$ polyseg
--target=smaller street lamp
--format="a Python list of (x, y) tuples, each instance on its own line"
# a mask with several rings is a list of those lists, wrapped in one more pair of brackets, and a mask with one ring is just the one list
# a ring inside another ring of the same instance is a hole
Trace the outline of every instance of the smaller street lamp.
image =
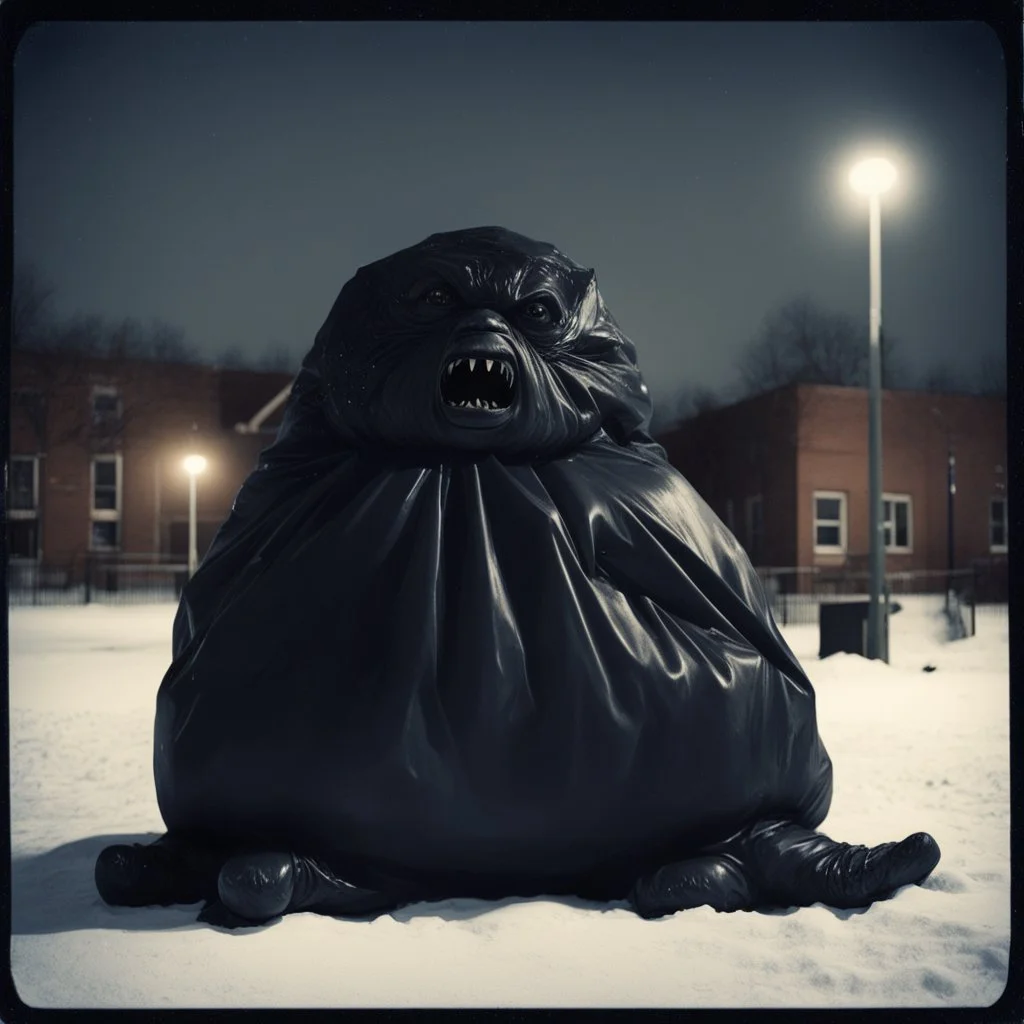
[(183, 466), (189, 477), (189, 532), (188, 573), (190, 578), (194, 574), (198, 566), (197, 533), (197, 476), (204, 471), (208, 463), (204, 456), (197, 454), (191, 454), (184, 459)]

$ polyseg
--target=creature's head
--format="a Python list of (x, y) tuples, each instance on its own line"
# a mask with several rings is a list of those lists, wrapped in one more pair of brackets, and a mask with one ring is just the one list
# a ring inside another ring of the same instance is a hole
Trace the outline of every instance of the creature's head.
[(553, 247), (495, 226), (432, 235), (423, 242), (360, 269), (343, 289), (304, 364), (304, 379), (315, 380), (331, 425), (348, 443), (538, 455), (568, 450), (603, 428), (619, 441), (646, 427), (651, 410), (647, 389), (636, 366), (634, 345), (620, 331), (598, 294), (593, 271), (582, 269)]

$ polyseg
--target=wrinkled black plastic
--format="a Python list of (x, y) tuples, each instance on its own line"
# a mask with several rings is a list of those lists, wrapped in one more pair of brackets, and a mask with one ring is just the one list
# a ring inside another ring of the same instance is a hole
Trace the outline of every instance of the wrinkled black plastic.
[[(772, 620), (761, 585), (739, 544), (645, 433), (651, 409), (632, 346), (604, 307), (593, 276), (550, 247), (493, 227), (437, 236), (360, 270), (344, 289), (304, 363), (277, 440), (246, 482), (198, 572), (185, 589), (174, 628), (174, 660), (158, 692), (154, 779), (167, 828), (256, 840), (361, 866), (346, 877), (357, 883), (376, 868), (404, 879), (461, 879), (470, 887), (574, 888), (581, 877), (629, 879), (773, 815), (813, 828), (824, 819), (831, 797), (831, 765), (816, 730), (814, 691)], [(514, 357), (517, 389), (512, 409), (484, 426), (442, 406), (437, 385), (447, 359), (476, 349)], [(534, 324), (523, 314), (523, 300), (540, 292), (561, 308), (557, 325)], [(448, 305), (424, 301), (439, 280), (454, 294)]]

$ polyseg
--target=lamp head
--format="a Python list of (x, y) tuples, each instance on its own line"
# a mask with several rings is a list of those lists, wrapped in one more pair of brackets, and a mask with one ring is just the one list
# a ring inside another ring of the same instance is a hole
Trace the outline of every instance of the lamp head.
[(193, 454), (185, 458), (183, 464), (185, 471), (191, 476), (195, 476), (205, 470), (207, 464), (207, 460), (203, 455)]
[(849, 176), (850, 185), (858, 192), (864, 195), (878, 195), (892, 187), (897, 177), (896, 169), (891, 162), (883, 158), (871, 158), (858, 162), (852, 169)]

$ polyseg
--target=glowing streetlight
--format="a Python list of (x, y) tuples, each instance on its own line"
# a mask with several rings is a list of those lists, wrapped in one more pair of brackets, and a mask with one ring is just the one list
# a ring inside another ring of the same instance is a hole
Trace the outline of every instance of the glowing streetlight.
[(204, 471), (208, 463), (204, 456), (196, 454), (191, 454), (184, 459), (183, 465), (186, 472), (189, 476), (189, 536), (188, 571), (190, 578), (195, 572), (198, 565), (197, 534), (197, 476)]
[(858, 162), (848, 175), (851, 187), (869, 198), (869, 460), (870, 598), (867, 643), (868, 658), (888, 660), (887, 609), (884, 588), (885, 552), (882, 501), (881, 406), (881, 362), (880, 343), (881, 321), (881, 230), (880, 195), (895, 184), (897, 173), (892, 163), (883, 158), (870, 158)]
[(851, 186), (858, 192), (864, 195), (878, 195), (892, 187), (896, 180), (897, 175), (895, 167), (887, 160), (883, 158), (872, 158), (858, 162), (851, 171), (849, 178)]

